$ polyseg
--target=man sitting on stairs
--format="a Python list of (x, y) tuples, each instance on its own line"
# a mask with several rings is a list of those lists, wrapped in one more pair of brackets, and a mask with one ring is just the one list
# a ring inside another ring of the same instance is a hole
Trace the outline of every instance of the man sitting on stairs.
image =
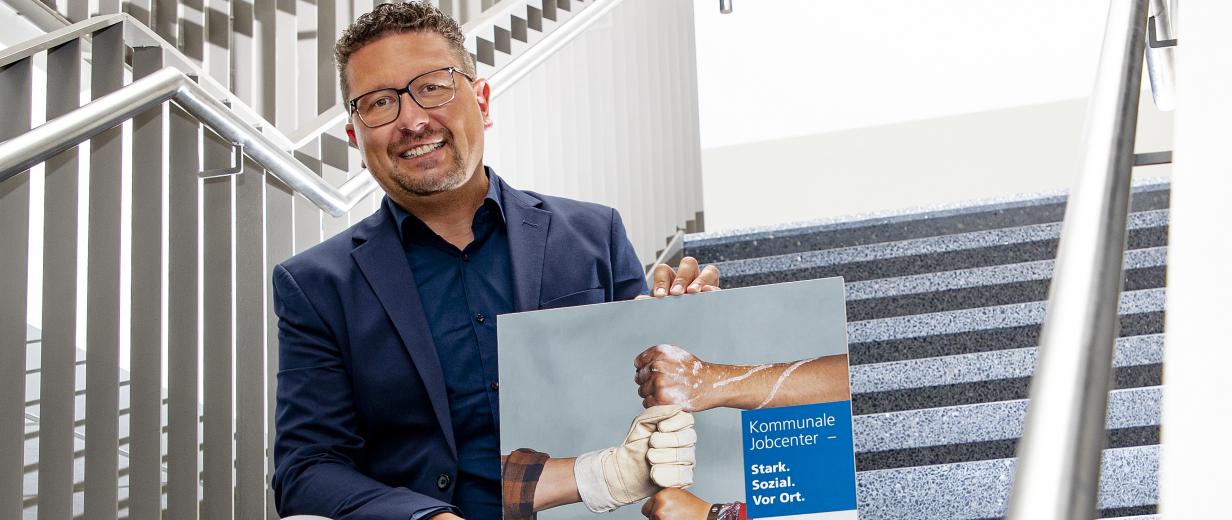
[[(348, 27), (335, 47), (341, 87), (349, 114), (347, 134), (387, 197), (374, 215), (276, 267), (273, 274), (275, 312), (279, 317), (280, 359), (277, 396), (274, 491), (280, 515), (315, 514), (339, 519), (492, 519), (502, 516), (496, 318), (505, 313), (631, 299), (647, 293), (641, 267), (617, 212), (611, 208), (514, 189), (482, 163), (484, 130), (489, 127), (490, 85), (477, 75), (457, 23), (426, 3), (398, 3), (380, 5)], [(600, 494), (613, 492), (573, 459), (555, 459), (515, 452), (506, 468), (543, 485), (513, 491), (505, 506), (533, 510), (586, 499), (587, 488)], [(675, 271), (665, 265), (655, 266), (655, 297), (717, 290), (718, 270), (685, 258)], [(643, 481), (640, 489), (653, 493), (659, 486)]]

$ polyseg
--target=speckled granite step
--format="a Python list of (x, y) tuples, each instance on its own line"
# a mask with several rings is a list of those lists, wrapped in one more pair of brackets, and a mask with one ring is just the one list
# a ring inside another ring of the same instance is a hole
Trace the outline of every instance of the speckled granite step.
[[(1055, 263), (1053, 259), (1031, 262), (853, 282), (846, 285), (847, 297), (847, 320), (852, 321), (1036, 301), (1045, 300)], [(1153, 247), (1126, 251), (1124, 262), (1124, 290), (1132, 291), (1165, 287), (1167, 247)]]
[[(877, 363), (906, 359), (936, 357), (976, 352), (1037, 346), (1040, 326), (1044, 317), (1045, 301), (1033, 302), (849, 322), (847, 327), (851, 364)], [(1121, 337), (1161, 333), (1164, 307), (1164, 289), (1148, 289), (1123, 293), (1120, 301)]]
[[(1036, 360), (1037, 348), (1023, 348), (861, 365), (852, 365), (850, 373), (853, 396), (853, 412), (859, 415), (1020, 399), (1026, 399)], [(1161, 381), (1164, 339), (1162, 334), (1118, 338), (1114, 358), (1114, 389), (1135, 388), (1159, 385)]]
[[(861, 518), (875, 519), (950, 520), (999, 518), (1005, 514), (1016, 459), (1007, 458), (994, 460), (864, 471), (857, 472), (857, 498)], [(1111, 517), (1154, 514), (1158, 501), (1159, 446), (1152, 445), (1104, 450), (1099, 501), (1100, 516)]]
[[(711, 233), (699, 233), (685, 236), (685, 252), (707, 263), (906, 240), (993, 229), (1060, 222), (1063, 218), (1065, 195), (1052, 195), (984, 204), (979, 203), (927, 211), (863, 217), (844, 217), (838, 220), (790, 223), (778, 226)], [(1168, 207), (1171, 184), (1155, 182), (1136, 186), (1133, 191), (1131, 211), (1137, 212), (1164, 209)]]
[[(931, 211), (891, 214), (886, 216), (850, 217), (828, 221), (787, 223), (763, 228), (737, 229), (714, 233), (696, 233), (685, 236), (685, 252), (705, 262), (728, 261), (786, 254), (913, 239), (982, 230), (1061, 222), (1066, 196), (1056, 195), (1017, 200), (938, 209)], [(1170, 185), (1167, 181), (1135, 186), (1130, 208), (1133, 213), (1167, 208)]]
[[(1012, 457), (1023, 427), (1028, 399), (957, 406), (909, 410), (856, 416), (854, 422), (857, 469), (872, 470), (1006, 458)], [(1107, 426), (1109, 431), (1107, 448), (1115, 448), (1159, 444), (1161, 386), (1112, 391), (1109, 398)]]
[[(868, 280), (1055, 259), (1060, 223), (1051, 223), (973, 232), (841, 248), (744, 259), (717, 263), (727, 287), (740, 287), (826, 277), (841, 276), (849, 283)], [(1166, 246), (1169, 210), (1155, 210), (1130, 214), (1127, 250)]]

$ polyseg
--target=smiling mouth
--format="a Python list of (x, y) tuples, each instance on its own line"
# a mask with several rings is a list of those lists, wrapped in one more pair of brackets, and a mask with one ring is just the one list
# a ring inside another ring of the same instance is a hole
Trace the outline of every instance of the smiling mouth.
[(443, 147), (445, 142), (440, 142), (422, 145), (414, 148), (409, 149), (399, 154), (399, 157), (406, 159), (414, 158), (431, 152)]

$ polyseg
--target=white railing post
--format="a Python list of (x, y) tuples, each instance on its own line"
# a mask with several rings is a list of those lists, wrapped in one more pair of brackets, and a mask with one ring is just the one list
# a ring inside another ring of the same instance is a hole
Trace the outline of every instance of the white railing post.
[[(20, 518), (22, 514), (24, 465), (23, 461), (25, 425), (24, 415), (27, 320), (29, 215), (30, 209), (30, 173), (23, 170), (7, 180), (0, 180), (0, 235), (3, 239), (0, 255), (0, 322), (0, 517)], [(0, 67), (0, 96), (5, 102), (0, 104), (0, 139), (8, 139), (21, 134), (31, 126), (31, 119), (33, 58), (27, 58)]]

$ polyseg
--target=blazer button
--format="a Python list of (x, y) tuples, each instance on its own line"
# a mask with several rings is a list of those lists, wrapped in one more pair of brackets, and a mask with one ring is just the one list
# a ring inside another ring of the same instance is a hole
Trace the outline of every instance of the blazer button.
[(446, 490), (449, 486), (451, 482), (451, 477), (447, 474), (441, 474), (438, 476), (437, 485), (438, 489), (442, 491)]

